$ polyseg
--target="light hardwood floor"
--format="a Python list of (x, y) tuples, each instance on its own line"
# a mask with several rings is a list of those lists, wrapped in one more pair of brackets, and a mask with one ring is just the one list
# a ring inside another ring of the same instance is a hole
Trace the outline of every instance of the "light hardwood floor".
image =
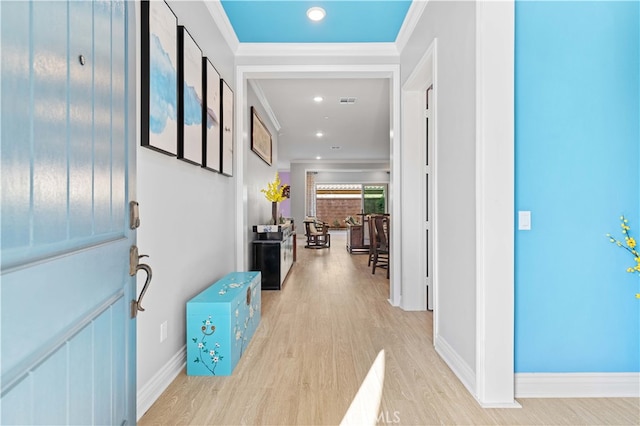
[(523, 399), (521, 409), (482, 409), (435, 352), (432, 340), (432, 314), (424, 312), (405, 312), (388, 304), (389, 284), (382, 269), (371, 275), (366, 255), (349, 255), (345, 249), (344, 234), (333, 233), (331, 249), (313, 250), (303, 248), (303, 240), (298, 239), (298, 260), (294, 265), (282, 291), (262, 291), (262, 322), (231, 377), (194, 377), (181, 373), (141, 419), (139, 425), (163, 424), (168, 425), (338, 425), (381, 348), (386, 352), (386, 368), (379, 423), (413, 425), (449, 424), (514, 425), (640, 424), (640, 400), (633, 398), (605, 399)]

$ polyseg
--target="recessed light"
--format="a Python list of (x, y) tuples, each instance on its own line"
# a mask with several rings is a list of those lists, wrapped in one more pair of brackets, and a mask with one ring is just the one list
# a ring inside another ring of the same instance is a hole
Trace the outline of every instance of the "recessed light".
[(318, 21), (322, 20), (326, 16), (326, 12), (323, 8), (319, 7), (311, 7), (311, 8), (307, 10), (307, 15), (310, 20), (314, 21)]
[(314, 101), (318, 103), (322, 102), (323, 101), (323, 97), (321, 96), (317, 96), (313, 98)]
[(322, 158), (321, 156), (317, 156), (316, 159), (319, 160)]
[(319, 138), (324, 136), (323, 132), (318, 131), (316, 134), (317, 138), (318, 136)]

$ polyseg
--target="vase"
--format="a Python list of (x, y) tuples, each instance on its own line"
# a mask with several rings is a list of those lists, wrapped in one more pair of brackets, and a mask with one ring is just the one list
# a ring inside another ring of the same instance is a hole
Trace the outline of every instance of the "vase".
[(272, 202), (272, 220), (271, 224), (276, 225), (278, 224), (277, 213), (277, 202)]

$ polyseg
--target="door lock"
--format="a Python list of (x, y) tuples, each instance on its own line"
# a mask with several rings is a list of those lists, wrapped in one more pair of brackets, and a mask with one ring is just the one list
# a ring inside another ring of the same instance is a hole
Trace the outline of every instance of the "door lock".
[(140, 225), (139, 207), (139, 203), (136, 201), (131, 201), (129, 202), (130, 212), (130, 229), (135, 229), (139, 227)]

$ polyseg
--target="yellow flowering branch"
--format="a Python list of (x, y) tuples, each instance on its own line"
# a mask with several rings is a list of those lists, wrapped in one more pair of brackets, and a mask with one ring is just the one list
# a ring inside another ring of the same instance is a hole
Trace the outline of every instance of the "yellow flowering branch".
[[(636, 264), (633, 266), (628, 267), (626, 271), (629, 273), (636, 273), (640, 274), (640, 253), (636, 250), (637, 244), (635, 239), (629, 234), (630, 228), (628, 224), (628, 220), (623, 216), (620, 217), (622, 232), (624, 236), (624, 243), (616, 239), (610, 234), (605, 234), (609, 239), (611, 243), (613, 243), (629, 252), (632, 256)], [(640, 299), (640, 293), (636, 293), (636, 298)]]
[(265, 198), (269, 201), (278, 203), (286, 199), (284, 194), (285, 186), (281, 186), (281, 182), (278, 173), (276, 172), (275, 178), (274, 182), (268, 183), (267, 189), (261, 189), (261, 192), (265, 194)]

